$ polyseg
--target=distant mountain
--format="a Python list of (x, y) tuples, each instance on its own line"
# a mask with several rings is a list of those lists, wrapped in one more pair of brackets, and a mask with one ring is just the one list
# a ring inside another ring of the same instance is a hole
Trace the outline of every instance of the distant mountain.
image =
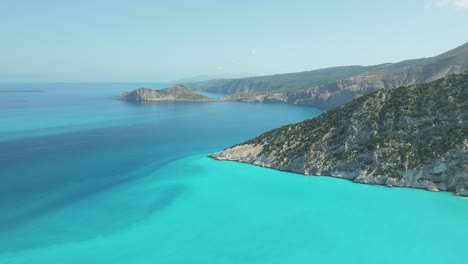
[(348, 77), (374, 69), (378, 68), (380, 66), (372, 66), (368, 67), (360, 66), (347, 66), (343, 67), (336, 67), (304, 72), (295, 73), (279, 74), (275, 75), (254, 77), (232, 80), (221, 80), (217, 79), (205, 82), (197, 83), (188, 83), (187, 86), (196, 90), (201, 90), (209, 92), (230, 94), (260, 92), (284, 92), (296, 90), (300, 90), (331, 82), (340, 79), (348, 78)]
[(221, 80), (190, 84), (187, 86), (193, 89), (214, 92), (234, 94), (223, 99), (227, 101), (276, 102), (288, 103), (313, 106), (328, 109), (334, 108), (366, 94), (382, 89), (391, 88), (429, 82), (453, 74), (461, 73), (468, 70), (468, 42), (458, 48), (434, 57), (421, 59), (403, 61), (398, 63), (390, 63), (373, 66), (355, 66), (337, 67), (305, 72), (256, 77), (233, 80)]
[(140, 88), (130, 92), (125, 93), (118, 98), (122, 100), (138, 102), (139, 101), (213, 101), (213, 99), (209, 97), (199, 94), (181, 85), (179, 85), (172, 87), (158, 90), (154, 90), (147, 88)]
[[(429, 83), (391, 89), (383, 89), (355, 100), (340, 107), (328, 111), (316, 118), (270, 131), (256, 138), (224, 150), (210, 156), (219, 160), (230, 160), (309, 175), (325, 175), (348, 179), (359, 183), (378, 184), (390, 186), (423, 188), (435, 191), (450, 191), (468, 197), (468, 73), (454, 75)], [(436, 68), (439, 73), (441, 68), (426, 64), (425, 69)], [(452, 56), (446, 56), (453, 62)], [(421, 81), (430, 78), (425, 76)], [(428, 71), (418, 68), (422, 72)]]
[(202, 75), (190, 77), (172, 81), (169, 83), (180, 84), (191, 83), (198, 82), (202, 82), (214, 80), (229, 79), (236, 79), (249, 77), (256, 76), (256, 74), (250, 73), (222, 73), (224, 74), (210, 75)]

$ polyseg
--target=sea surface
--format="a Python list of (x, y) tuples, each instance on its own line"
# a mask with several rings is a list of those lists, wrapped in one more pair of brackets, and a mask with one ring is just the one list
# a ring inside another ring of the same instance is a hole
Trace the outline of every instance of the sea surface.
[(256, 104), (223, 102), (201, 103), (162, 103), (134, 104), (116, 100), (117, 94), (141, 87), (163, 88), (165, 83), (64, 83), (30, 84), (0, 84), (0, 263), (221, 263), (437, 263), (466, 264), (468, 243), (468, 200), (446, 193), (435, 193), (419, 190), (363, 185), (329, 177), (309, 177), (236, 163), (210, 160), (207, 155), (256, 136), (273, 128), (314, 117), (322, 113), (320, 109), (280, 104)]

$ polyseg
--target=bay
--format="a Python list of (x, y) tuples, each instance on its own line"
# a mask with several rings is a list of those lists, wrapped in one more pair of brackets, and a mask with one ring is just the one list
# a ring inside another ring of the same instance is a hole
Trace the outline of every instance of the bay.
[(316, 116), (322, 113), (319, 109), (280, 104), (254, 104), (221, 102), (205, 103), (161, 103), (133, 104), (116, 100), (116, 96), (125, 91), (140, 87), (162, 88), (167, 84), (119, 83), (87, 83), (83, 84), (0, 84), (0, 257), (0, 263), (299, 263), (309, 262), (328, 263), (463, 263), (468, 231), (468, 201), (447, 193), (434, 193), (418, 190), (362, 185), (328, 177), (309, 177), (236, 163), (210, 160), (206, 155), (256, 136), (270, 129)]

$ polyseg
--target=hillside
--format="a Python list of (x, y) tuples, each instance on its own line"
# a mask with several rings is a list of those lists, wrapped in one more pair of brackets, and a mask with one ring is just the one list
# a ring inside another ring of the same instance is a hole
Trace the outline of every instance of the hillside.
[(242, 93), (265, 92), (283, 92), (300, 90), (332, 82), (336, 80), (346, 78), (375, 69), (382, 67), (381, 65), (377, 66), (366, 67), (362, 66), (353, 66), (335, 67), (310, 71), (295, 73), (280, 74), (268, 76), (253, 77), (238, 79), (220, 79), (203, 82), (193, 83), (187, 83), (184, 85), (196, 90), (201, 90), (209, 92), (231, 94)]
[(275, 75), (234, 80), (218, 80), (202, 83), (186, 84), (192, 89), (231, 94), (222, 100), (229, 101), (276, 102), (313, 106), (325, 109), (331, 109), (359, 97), (381, 89), (391, 88), (429, 82), (454, 74), (461, 73), (468, 70), (468, 42), (458, 48), (434, 57), (378, 65), (365, 67), (360, 66), (338, 67), (307, 72)]
[(213, 101), (213, 99), (203, 95), (197, 93), (181, 85), (172, 87), (158, 90), (154, 90), (147, 88), (140, 88), (130, 92), (125, 93), (118, 98), (126, 101)]
[(348, 179), (355, 182), (393, 186), (422, 188), (432, 190), (452, 191), (460, 195), (468, 196), (468, 159), (467, 155), (468, 145), (468, 73), (454, 75), (428, 83), (393, 89), (384, 89), (362, 97), (340, 107), (328, 111), (316, 118), (292, 125), (285, 126), (268, 132), (258, 137), (210, 156), (216, 159), (236, 161), (309, 175), (325, 175)]

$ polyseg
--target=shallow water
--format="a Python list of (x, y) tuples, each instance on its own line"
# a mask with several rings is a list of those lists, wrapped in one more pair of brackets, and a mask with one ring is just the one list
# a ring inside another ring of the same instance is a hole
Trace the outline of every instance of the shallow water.
[(206, 158), (207, 154), (250, 138), (272, 128), (318, 115), (321, 110), (298, 106), (232, 103), (132, 104), (115, 100), (114, 95), (141, 86), (137, 84), (37, 84), (13, 85), (1, 84), (0, 90), (23, 89), (44, 91), (19, 93), (3, 92), (0, 101), (0, 235), (0, 263), (287, 263), (465, 263), (466, 238), (468, 234), (468, 201), (447, 193), (433, 193), (419, 190), (390, 188), (356, 184), (343, 180), (326, 177), (308, 177), (231, 162), (220, 162)]

